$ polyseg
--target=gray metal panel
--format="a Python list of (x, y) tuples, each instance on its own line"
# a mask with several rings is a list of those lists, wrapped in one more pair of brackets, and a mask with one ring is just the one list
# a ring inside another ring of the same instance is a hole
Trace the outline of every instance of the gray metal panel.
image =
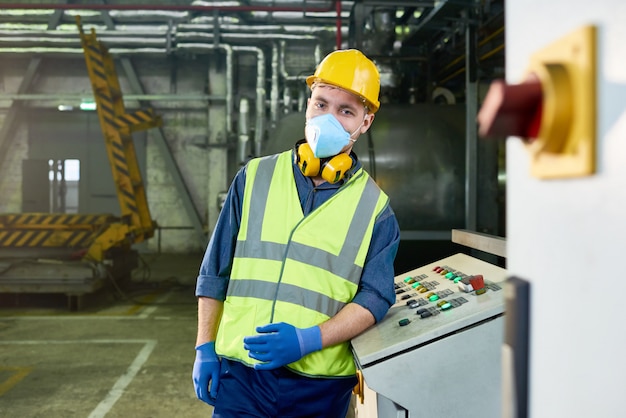
[[(458, 285), (434, 272), (433, 268), (439, 266), (448, 266), (467, 275), (482, 274), (485, 282), (500, 283), (506, 279), (506, 270), (465, 254), (459, 253), (396, 276), (395, 282), (401, 284), (406, 277), (426, 275), (425, 281), (438, 281), (437, 291), (448, 289), (455, 291), (450, 300), (463, 295), (470, 302), (426, 320), (420, 320), (413, 309), (408, 309), (405, 302), (399, 299), (391, 308), (383, 320), (374, 327), (352, 340), (352, 344), (362, 367), (377, 362), (403, 351), (430, 341), (444, 335), (502, 314), (504, 310), (504, 296), (502, 291), (488, 291), (484, 295), (467, 294), (459, 290)], [(410, 318), (413, 322), (403, 328), (398, 325), (399, 319)]]
[[(397, 295), (397, 300), (383, 320), (351, 341), (353, 350), (368, 387), (409, 411), (409, 417), (499, 418), (501, 410), (501, 351), (504, 335), (504, 292), (501, 288), (507, 274), (505, 270), (467, 255), (459, 253), (396, 276), (395, 281), (398, 291), (411, 289)], [(425, 299), (426, 293), (420, 293), (404, 281), (410, 276), (429, 288), (435, 293), (454, 292), (442, 298), (450, 302), (462, 297), (468, 301), (446, 311), (436, 308), (436, 302), (429, 302), (422, 307), (437, 310), (437, 314), (423, 319), (407, 306), (406, 297), (414, 300)], [(482, 295), (460, 291), (458, 285), (433, 269), (444, 266), (457, 275), (482, 275), (489, 289)], [(410, 320), (407, 325), (400, 325), (400, 320)]]
[[(386, 361), (362, 370), (366, 383), (370, 388), (408, 411), (409, 418), (439, 417), (454, 418), (501, 418), (501, 345), (503, 336), (504, 320), (500, 317), (476, 327), (467, 329), (462, 332), (453, 334), (412, 351), (401, 354)], [(379, 418), (387, 417), (379, 412)]]

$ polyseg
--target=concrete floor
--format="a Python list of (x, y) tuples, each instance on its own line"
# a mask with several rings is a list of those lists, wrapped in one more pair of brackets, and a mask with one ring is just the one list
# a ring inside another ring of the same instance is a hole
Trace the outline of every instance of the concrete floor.
[(0, 307), (0, 417), (44, 417), (49, 418), (88, 417), (169, 417), (210, 417), (212, 408), (196, 399), (191, 379), (196, 331), (196, 300), (194, 294), (195, 280), (202, 255), (169, 255), (143, 254), (147, 266), (135, 271), (132, 280), (122, 291), (112, 287), (85, 298), (82, 311), (70, 312), (63, 295), (4, 295)]

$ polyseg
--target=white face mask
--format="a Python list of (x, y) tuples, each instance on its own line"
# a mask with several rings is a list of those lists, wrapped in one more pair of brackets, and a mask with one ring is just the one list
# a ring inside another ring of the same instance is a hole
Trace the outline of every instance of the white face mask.
[(336, 155), (351, 142), (357, 141), (351, 137), (361, 129), (363, 123), (351, 134), (345, 130), (341, 124), (331, 113), (321, 115), (307, 120), (305, 128), (305, 137), (316, 158), (324, 158)]

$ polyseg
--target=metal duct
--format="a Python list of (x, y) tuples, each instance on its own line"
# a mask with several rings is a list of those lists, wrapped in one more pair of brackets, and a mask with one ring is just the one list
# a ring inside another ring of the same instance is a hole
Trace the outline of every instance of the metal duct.
[[(23, 37), (12, 37), (0, 36), (0, 47), (61, 47), (81, 47), (80, 39), (68, 38), (61, 38), (57, 37), (53, 38)], [(135, 37), (120, 37), (98, 36), (100, 40), (109, 47), (118, 46), (133, 47), (131, 46), (154, 47), (165, 47), (167, 40), (165, 37), (159, 38)]]
[[(295, 25), (291, 24), (287, 25), (256, 25), (234, 24), (223, 24), (219, 23), (217, 27), (221, 33), (237, 32), (242, 33), (278, 33), (301, 34), (316, 34), (326, 32), (335, 33), (337, 29), (333, 26), (313, 25)], [(185, 32), (212, 32), (216, 26), (211, 23), (205, 23), (201, 24), (195, 23), (193, 24), (182, 24), (176, 25), (175, 30), (178, 34)], [(347, 28), (342, 28), (342, 31), (347, 31)]]
[(194, 17), (190, 19), (188, 23), (184, 24), (181, 23), (180, 25), (194, 25), (213, 24), (216, 22), (219, 24), (240, 24), (242, 20), (235, 16), (226, 16), (221, 14), (217, 16), (207, 16), (203, 15)]
[[(225, 42), (247, 41), (248, 45), (250, 40), (264, 41), (283, 40), (314, 41), (314, 42), (319, 41), (317, 37), (310, 35), (293, 35), (289, 34), (261, 33), (254, 34), (246, 33), (220, 33), (220, 39)], [(176, 33), (176, 41), (186, 42), (201, 41), (201, 42), (214, 39), (213, 33), (193, 32)]]
[(279, 97), (279, 83), (278, 79), (279, 71), (279, 53), (278, 46), (276, 42), (272, 43), (271, 68), (271, 80), (270, 103), (270, 116), (271, 126), (273, 129), (276, 125), (278, 119)]
[(239, 105), (238, 134), (238, 143), (237, 147), (238, 163), (242, 163), (246, 161), (249, 139), (249, 133), (250, 129), (249, 124), (249, 102), (247, 98), (241, 98)]
[(262, 142), (264, 134), (265, 126), (265, 57), (262, 49), (255, 47), (233, 46), (233, 51), (250, 52), (257, 53), (257, 69), (256, 92), (256, 122), (255, 126), (254, 155), (256, 156), (260, 155)]
[[(206, 12), (210, 11), (231, 12), (249, 12), (253, 11), (274, 12), (294, 12), (307, 13), (326, 12), (333, 11), (336, 0), (321, 1), (315, 0), (309, 0), (304, 4), (300, 1), (296, 1), (285, 3), (281, 6), (271, 5), (268, 6), (266, 0), (258, 5), (243, 5), (238, 2), (234, 5), (210, 2), (194, 1), (192, 5), (170, 5), (162, 4), (158, 5), (148, 4), (84, 4), (78, 5), (61, 3), (57, 4), (17, 3), (3, 3), (2, 7), (6, 9), (29, 10), (89, 10), (126, 11), (130, 10), (139, 11), (187, 11)], [(314, 2), (316, 6), (311, 6)]]
[[(221, 32), (242, 32), (246, 33), (251, 32), (283, 32), (283, 26), (279, 25), (251, 25), (232, 23), (218, 23), (217, 26)], [(176, 33), (191, 32), (212, 32), (216, 26), (213, 22), (209, 23), (182, 24), (176, 25)]]
[[(25, 55), (50, 56), (55, 57), (77, 55), (83, 55), (84, 53), (82, 49), (74, 48), (52, 47), (22, 47), (18, 48), (8, 47), (0, 47), (0, 54), (8, 56), (15, 55)], [(169, 51), (164, 48), (109, 48), (109, 53), (116, 56), (149, 55), (166, 55)]]
[(125, 11), (111, 10), (108, 12), (109, 16), (119, 22), (162, 22), (166, 21), (174, 23), (188, 21), (190, 17), (189, 12), (185, 11), (175, 12), (177, 11), (141, 10)]
[[(175, 32), (173, 43), (169, 38), (167, 31), (157, 30), (130, 33), (122, 31), (102, 30), (99, 34), (99, 39), (106, 45), (110, 47), (123, 47), (141, 46), (148, 47), (168, 47), (172, 50), (176, 50), (178, 43), (184, 43), (197, 42), (204, 43), (213, 41), (214, 37), (213, 32)], [(12, 48), (11, 53), (20, 52), (18, 48), (27, 48), (38, 47), (37, 51), (41, 51), (45, 47), (75, 47), (80, 48), (80, 41), (76, 32), (48, 30), (40, 31), (14, 31), (0, 30), (0, 48)], [(249, 44), (251, 40), (262, 42), (269, 42), (277, 40), (318, 42), (319, 38), (313, 35), (281, 33), (250, 33), (222, 32), (219, 39), (224, 43), (242, 43)], [(23, 52), (35, 52), (31, 49)]]

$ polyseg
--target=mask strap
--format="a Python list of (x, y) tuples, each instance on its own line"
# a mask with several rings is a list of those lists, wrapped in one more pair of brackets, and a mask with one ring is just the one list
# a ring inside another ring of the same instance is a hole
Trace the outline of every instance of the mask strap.
[(360, 130), (364, 123), (365, 119), (367, 115), (367, 113), (365, 113), (364, 117), (360, 125), (350, 134), (350, 138), (349, 140), (354, 143), (358, 139), (353, 139), (352, 137), (356, 132)]

